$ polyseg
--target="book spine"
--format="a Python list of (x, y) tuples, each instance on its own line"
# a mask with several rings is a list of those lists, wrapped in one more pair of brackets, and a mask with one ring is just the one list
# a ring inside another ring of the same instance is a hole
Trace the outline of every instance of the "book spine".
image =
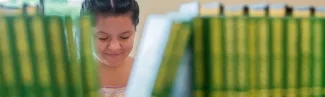
[(235, 57), (235, 52), (236, 46), (235, 41), (236, 43), (235, 36), (235, 31), (234, 26), (236, 26), (235, 19), (236, 18), (227, 18), (226, 21), (226, 28), (225, 41), (226, 51), (225, 49), (226, 57), (226, 69), (225, 67), (226, 73), (226, 84), (225, 82), (226, 88), (226, 93), (225, 97), (234, 97), (238, 96), (235, 94), (237, 94), (235, 90), (235, 63), (237, 63)]
[[(238, 97), (245, 97), (249, 96), (251, 97), (255, 97), (255, 95), (254, 91), (256, 83), (255, 77), (256, 72), (255, 71), (255, 55), (254, 57), (255, 51), (251, 52), (254, 48), (255, 44), (250, 44), (254, 42), (255, 36), (255, 31), (251, 32), (248, 32), (249, 28), (245, 25), (251, 22), (250, 20), (248, 23), (248, 19), (245, 17), (239, 17), (237, 23), (238, 23), (237, 27), (237, 29), (238, 27), (236, 36), (237, 40), (236, 42), (237, 48), (236, 46), (237, 53), (236, 57), (237, 55), (238, 61), (237, 66), (235, 66), (237, 73), (235, 77), (237, 78), (237, 87)], [(253, 82), (255, 83), (250, 83)]]
[(174, 82), (177, 76), (176, 76), (180, 66), (182, 60), (184, 56), (185, 50), (186, 49), (189, 38), (190, 32), (189, 24), (185, 23), (181, 23), (181, 28), (176, 32), (178, 35), (177, 34), (177, 38), (174, 44), (174, 47), (172, 55), (173, 57), (169, 63), (168, 65), (169, 71), (168, 69), (166, 80), (167, 78), (166, 90), (165, 94), (169, 94), (165, 96), (169, 96), (171, 95), (173, 91), (172, 90), (173, 87), (175, 82)]
[(12, 72), (16, 72), (11, 74), (10, 74), (14, 79), (14, 86), (8, 86), (13, 88), (12, 92), (16, 93), (18, 94), (13, 94), (11, 95), (15, 95), (19, 97), (24, 97), (22, 96), (26, 95), (26, 90), (24, 86), (24, 79), (22, 74), (23, 72), (20, 65), (21, 63), (20, 64), (19, 54), (19, 50), (17, 46), (17, 41), (16, 36), (18, 36), (16, 31), (14, 22), (15, 22), (16, 17), (8, 17), (6, 18), (7, 22), (8, 32), (8, 37), (10, 42), (8, 42), (10, 47), (10, 51), (11, 57), (8, 59), (12, 61)]
[(283, 95), (283, 64), (284, 60), (283, 44), (284, 39), (283, 38), (283, 32), (284, 34), (283, 28), (284, 24), (283, 23), (283, 19), (279, 18), (276, 18), (272, 20), (272, 26), (273, 32), (271, 32), (272, 34), (272, 55), (273, 53), (272, 58), (273, 63), (272, 70), (272, 87), (273, 91), (272, 96), (275, 97), (282, 97)]
[(210, 57), (209, 55), (211, 54), (210, 49), (209, 40), (209, 36), (208, 38), (210, 31), (211, 33), (211, 27), (210, 29), (211, 25), (210, 26), (211, 22), (211, 18), (209, 17), (204, 17), (203, 20), (203, 34), (202, 32), (203, 36), (203, 44), (202, 42), (204, 50), (203, 51), (203, 59), (205, 59), (204, 66), (203, 65), (205, 78), (204, 81), (204, 88), (206, 92), (205, 91), (205, 96), (208, 96), (209, 94), (209, 88), (211, 85), (210, 83), (211, 79), (210, 77), (211, 73), (210, 69), (209, 69), (211, 65)]
[(55, 47), (54, 44), (50, 43), (54, 40), (52, 40), (50, 22), (51, 22), (49, 18), (50, 17), (42, 17), (42, 23), (44, 28), (44, 32), (46, 32), (48, 33), (44, 33), (45, 42), (46, 50), (46, 54), (48, 58), (48, 69), (46, 70), (49, 70), (50, 83), (50, 87), (52, 91), (53, 97), (61, 96), (60, 95), (59, 88), (57, 78), (58, 75), (56, 74), (55, 61), (53, 51), (53, 47)]
[(302, 38), (302, 34), (303, 36), (301, 27), (302, 23), (301, 25), (301, 19), (298, 19), (297, 23), (298, 29), (297, 34), (298, 32), (298, 46), (297, 44), (298, 48), (298, 62), (297, 66), (298, 64), (297, 72), (297, 76), (298, 74), (297, 79), (297, 94), (298, 96), (302, 96), (301, 89), (302, 91), (302, 87), (301, 82), (302, 82), (301, 78), (302, 80), (302, 74), (303, 70), (302, 66), (303, 68), (302, 64), (303, 66), (302, 60), (303, 62), (303, 51), (301, 47), (302, 47), (302, 40), (303, 42)]
[(10, 46), (11, 43), (9, 37), (8, 24), (6, 20), (8, 19), (4, 17), (1, 17), (0, 26), (0, 45), (0, 50), (2, 58), (1, 62), (0, 60), (1, 67), (2, 69), (1, 70), (3, 73), (3, 81), (4, 85), (3, 90), (4, 88), (3, 94), (4, 92), (3, 97), (18, 97), (19, 92), (17, 92), (18, 89), (16, 88), (18, 84), (17, 81), (14, 76), (16, 72), (14, 72), (13, 63), (13, 57), (11, 53), (12, 52), (13, 52)]
[[(61, 57), (63, 66), (60, 68), (64, 68), (65, 74), (65, 81), (66, 79), (65, 85), (66, 91), (66, 95), (68, 95), (68, 97), (73, 97), (74, 95), (73, 85), (72, 80), (73, 75), (71, 74), (73, 74), (71, 70), (70, 66), (74, 66), (73, 65), (69, 63), (71, 63), (69, 56), (70, 56), (69, 53), (69, 46), (67, 36), (67, 29), (73, 29), (71, 28), (66, 28), (66, 23), (65, 18), (61, 17), (60, 16), (58, 23), (59, 23), (58, 28), (59, 26), (59, 35), (58, 39), (62, 41), (59, 41), (62, 43), (59, 43), (63, 46), (61, 46), (62, 51), (61, 52), (62, 56)], [(76, 69), (78, 69), (77, 67)]]
[[(322, 70), (323, 68), (322, 73), (322, 97), (325, 97), (325, 66), (322, 65)], [(325, 50), (325, 38), (321, 38), (320, 42), (321, 40), (321, 48), (322, 50), (323, 52), (321, 52), (322, 56), (321, 58), (323, 58), (320, 60), (325, 60), (325, 56), (324, 58), (325, 52), (323, 50), (324, 48)], [(321, 32), (320, 30), (321, 33), (325, 32), (325, 18), (321, 18), (320, 20), (321, 24), (320, 22), (321, 26), (320, 25), (321, 28)], [(325, 34), (323, 34), (319, 37), (325, 37)], [(324, 61), (322, 61), (323, 63), (321, 64), (324, 64)]]
[[(238, 25), (239, 17), (233, 17), (233, 21), (234, 25), (232, 36), (233, 34), (233, 58), (234, 62), (233, 62), (232, 66), (230, 66), (232, 70), (227, 72), (231, 72), (234, 74), (232, 75), (233, 81), (231, 82), (230, 83), (229, 87), (228, 87), (230, 91), (229, 90), (229, 95), (227, 96), (240, 96), (238, 95), (239, 93), (238, 80), (239, 80), (237, 76), (238, 76), (238, 67), (237, 69), (239, 62), (239, 56), (237, 48), (238, 48), (238, 41), (237, 34), (239, 30)], [(233, 92), (235, 93), (230, 93)]]
[[(281, 44), (279, 44), (283, 46), (281, 46), (283, 51), (282, 52), (282, 67), (278, 69), (281, 69), (282, 71), (282, 77), (281, 88), (282, 96), (286, 96), (288, 91), (288, 87), (287, 89), (288, 83), (287, 84), (288, 80), (288, 73), (287, 75), (288, 67), (288, 51), (287, 49), (289, 44), (288, 43), (288, 32), (289, 32), (288, 28), (288, 24), (289, 18), (290, 18), (292, 17), (287, 17), (282, 19), (283, 23), (283, 27), (282, 29), (283, 31), (282, 36), (283, 40)], [(286, 12), (287, 14), (287, 11)]]
[(172, 26), (171, 32), (169, 36), (168, 42), (167, 43), (167, 47), (166, 45), (165, 49), (162, 62), (161, 62), (160, 66), (154, 87), (153, 91), (152, 96), (159, 97), (163, 96), (166, 93), (164, 93), (167, 83), (166, 85), (167, 75), (167, 71), (168, 73), (170, 69), (169, 64), (169, 63), (173, 62), (170, 60), (175, 57), (172, 56), (172, 54), (174, 51), (175, 47), (174, 47), (175, 45), (179, 29), (181, 28), (181, 24), (179, 23), (173, 23)]
[(302, 51), (301, 52), (302, 61), (301, 64), (301, 80), (300, 84), (301, 89), (300, 92), (302, 97), (309, 97), (311, 92), (309, 88), (310, 88), (311, 82), (311, 75), (310, 77), (311, 72), (311, 68), (312, 68), (310, 64), (311, 64), (311, 45), (310, 24), (310, 20), (305, 18), (301, 20), (301, 47), (300, 47)]
[(62, 47), (66, 44), (64, 44), (62, 34), (63, 34), (61, 30), (63, 29), (62, 26), (62, 20), (58, 17), (54, 17), (48, 17), (46, 18), (50, 21), (48, 22), (49, 24), (50, 30), (49, 35), (50, 33), (50, 44), (53, 46), (50, 48), (50, 52), (52, 53), (54, 59), (54, 65), (52, 69), (54, 69), (55, 70), (56, 84), (58, 88), (59, 95), (62, 97), (67, 97), (67, 87), (66, 70), (65, 65), (69, 65), (67, 64), (66, 64), (63, 55), (64, 57), (64, 47)]
[(271, 50), (269, 45), (270, 43), (269, 39), (270, 35), (270, 33), (268, 23), (268, 18), (261, 18), (257, 20), (257, 25), (259, 25), (260, 26), (255, 28), (257, 28), (257, 34), (256, 32), (257, 40), (257, 51), (258, 61), (259, 59), (258, 64), (260, 64), (257, 71), (259, 72), (257, 76), (258, 76), (258, 78), (259, 88), (258, 86), (259, 91), (257, 96), (260, 97), (269, 97), (271, 96), (269, 92), (271, 89), (269, 83), (271, 82), (270, 79), (271, 79), (270, 72), (271, 72), (270, 67), (271, 65), (269, 57), (271, 53), (268, 51)]
[[(5, 68), (2, 62), (3, 62), (3, 56), (1, 48), (0, 49), (0, 94), (3, 94), (1, 95), (0, 96), (0, 97), (4, 97), (7, 96), (7, 92), (6, 89), (7, 91), (7, 86), (5, 82), (4, 73), (4, 68)], [(4, 44), (1, 43), (1, 39), (0, 42), (0, 46)], [(4, 33), (3, 31), (2, 33)]]
[(81, 78), (80, 63), (77, 58), (77, 50), (75, 37), (73, 31), (73, 23), (71, 17), (66, 17), (65, 20), (65, 26), (66, 34), (65, 32), (66, 38), (66, 39), (68, 47), (67, 46), (69, 57), (69, 65), (66, 65), (67, 70), (68, 74), (69, 77), (67, 78), (70, 86), (68, 87), (71, 91), (72, 92), (70, 96), (77, 97), (83, 97), (82, 92), (82, 83)]
[(48, 50), (47, 46), (46, 48), (46, 42), (43, 40), (46, 40), (46, 38), (44, 34), (45, 33), (44, 26), (43, 18), (41, 17), (33, 17), (30, 23), (31, 23), (32, 27), (32, 35), (35, 47), (34, 49), (35, 55), (37, 61), (36, 65), (38, 66), (36, 71), (38, 72), (38, 77), (40, 90), (36, 93), (40, 93), (41, 97), (52, 97), (54, 96), (52, 88), (51, 81), (52, 80), (50, 76), (51, 76), (49, 70), (50, 72), (49, 60), (50, 60), (47, 54)]
[(33, 49), (37, 46), (34, 44), (34, 40), (32, 34), (32, 28), (31, 26), (33, 25), (30, 25), (31, 21), (32, 18), (28, 16), (25, 17), (23, 17), (24, 21), (24, 25), (22, 25), (26, 27), (26, 29), (25, 30), (27, 34), (27, 41), (24, 43), (27, 43), (29, 46), (28, 47), (29, 57), (30, 57), (29, 59), (31, 62), (31, 64), (30, 64), (32, 67), (31, 71), (38, 71), (36, 72), (32, 72), (33, 76), (32, 74), (32, 80), (35, 82), (33, 82), (31, 87), (32, 89), (31, 93), (35, 94), (34, 95), (34, 97), (39, 97), (43, 96), (38, 92), (42, 91), (39, 84), (40, 83), (39, 80), (39, 76), (36, 75), (39, 75), (37, 61), (35, 56), (36, 56), (35, 50)]
[(194, 26), (193, 30), (194, 30), (193, 36), (194, 44), (193, 42), (194, 50), (194, 67), (193, 65), (194, 71), (193, 71), (194, 73), (193, 94), (194, 97), (206, 97), (205, 84), (206, 84), (204, 79), (206, 79), (206, 77), (204, 73), (205, 68), (204, 67), (205, 64), (203, 60), (204, 54), (203, 56), (204, 51), (203, 40), (203, 26), (202, 28), (203, 23), (203, 19), (201, 18), (196, 18), (192, 21), (194, 21), (193, 27)]
[[(0, 40), (0, 94), (2, 94), (0, 97), (3, 97), (8, 96), (7, 88), (8, 88), (6, 83), (5, 80), (4, 73), (5, 75), (4, 68), (5, 68), (4, 65), (3, 60), (4, 62), (3, 58), (4, 60), (4, 55), (2, 49), (3, 49), (2, 46), (5, 45), (2, 41), (4, 40)], [(1, 28), (0, 26), (0, 32), (5, 33), (7, 32), (2, 30), (4, 29), (3, 28), (4, 24), (5, 23), (1, 22), (0, 23)], [(1, 21), (4, 21), (4, 19), (2, 18), (0, 18)]]
[(222, 26), (223, 22), (223, 18), (212, 18), (210, 24), (210, 29), (211, 29), (208, 36), (206, 37), (209, 37), (210, 53), (211, 51), (209, 58), (210, 56), (210, 65), (209, 70), (211, 74), (210, 75), (210, 83), (211, 81), (209, 88), (209, 97), (224, 97), (224, 93), (223, 89), (224, 85), (225, 82), (223, 80), (224, 76), (224, 72), (225, 70), (223, 69), (225, 65), (224, 66), (225, 61), (224, 63), (223, 52), (224, 54), (223, 44), (224, 40), (223, 39), (223, 30), (224, 28)]
[[(241, 68), (247, 68), (245, 69), (247, 73), (248, 79), (249, 82), (245, 84), (250, 85), (248, 86), (249, 92), (249, 96), (251, 97), (255, 97), (259, 96), (257, 94), (258, 84), (259, 84), (257, 80), (258, 78), (257, 72), (258, 68), (257, 61), (257, 41), (257, 29), (256, 25), (257, 21), (257, 18), (249, 18), (248, 23), (241, 24), (243, 25), (248, 24), (248, 26), (246, 28), (248, 29), (248, 33), (247, 33), (243, 35), (247, 35), (248, 46), (248, 50), (245, 52), (249, 52), (248, 55), (249, 56), (242, 56), (248, 58), (249, 61), (248, 64), (245, 66)], [(246, 63), (248, 62), (240, 62), (242, 63)], [(242, 43), (237, 43), (240, 44), (244, 44)], [(237, 47), (240, 48), (244, 48), (242, 47)], [(240, 76), (244, 76), (246, 75), (242, 75)], [(243, 31), (245, 31), (244, 28)], [(240, 42), (239, 40), (238, 42)], [(245, 60), (247, 60), (246, 58)]]
[(297, 19), (293, 18), (288, 18), (288, 22), (287, 25), (288, 28), (286, 42), (287, 40), (287, 50), (286, 54), (287, 60), (285, 64), (287, 65), (287, 69), (285, 75), (286, 73), (286, 83), (285, 81), (286, 96), (297, 96), (297, 91), (296, 91), (298, 83), (297, 82), (297, 77), (298, 71), (297, 73), (298, 67), (298, 54), (299, 54), (298, 50), (299, 46), (298, 45), (299, 43), (298, 38), (299, 36), (297, 23)]
[[(322, 71), (324, 71), (323, 67), (325, 67), (321, 64), (323, 64), (323, 60), (321, 59), (325, 56), (322, 53), (322, 44), (323, 46), (322, 39), (323, 38), (322, 35), (323, 35), (322, 30), (322, 25), (321, 23), (322, 19), (316, 18), (311, 20), (313, 21), (313, 25), (310, 26), (313, 30), (311, 34), (312, 44), (311, 49), (312, 47), (312, 62), (314, 70), (313, 70), (312, 74), (312, 78), (313, 82), (312, 87), (313, 94), (311, 94), (315, 97), (321, 97), (322, 93), (322, 88), (323, 76)], [(323, 31), (325, 31), (324, 29)]]
[[(99, 95), (99, 90), (98, 69), (98, 65), (97, 60), (94, 59), (92, 54), (94, 53), (92, 52), (97, 52), (92, 48), (94, 48), (93, 41), (94, 43), (93, 37), (89, 37), (94, 33), (92, 28), (94, 24), (93, 17), (87, 16), (85, 16), (80, 18), (80, 28), (81, 34), (80, 32), (81, 38), (81, 64), (82, 76), (84, 76), (84, 78), (83, 80), (85, 81), (84, 86), (83, 86), (86, 91), (84, 93), (85, 97), (98, 97)], [(90, 64), (92, 65), (89, 65)]]

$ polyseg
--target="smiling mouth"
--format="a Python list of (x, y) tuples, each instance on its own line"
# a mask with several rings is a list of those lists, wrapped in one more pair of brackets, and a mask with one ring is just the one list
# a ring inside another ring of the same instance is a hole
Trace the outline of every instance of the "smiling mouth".
[(104, 54), (108, 56), (115, 57), (121, 55), (123, 52), (119, 53), (113, 54), (106, 54), (108, 53)]

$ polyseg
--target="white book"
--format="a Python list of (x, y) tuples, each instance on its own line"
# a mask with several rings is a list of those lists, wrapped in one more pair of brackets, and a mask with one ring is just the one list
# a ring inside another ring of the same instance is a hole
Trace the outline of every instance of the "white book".
[(141, 39), (138, 48), (137, 54), (135, 55), (135, 59), (127, 87), (126, 93), (126, 97), (150, 97), (152, 92), (153, 88), (160, 65), (168, 39), (169, 35), (172, 25), (172, 19), (168, 18), (167, 16), (161, 15), (153, 15), (149, 16), (145, 24)]
[[(161, 61), (162, 61), (166, 45), (168, 41), (169, 35), (171, 31), (173, 22), (185, 21), (189, 21), (198, 15), (199, 2), (190, 2), (181, 5), (179, 12), (171, 12), (165, 15), (152, 15), (147, 18), (137, 51), (128, 83), (126, 93), (126, 97), (151, 97), (151, 96), (159, 69)], [(184, 73), (187, 73), (189, 68), (187, 64), (183, 64), (189, 62), (182, 62), (181, 68), (179, 70), (178, 75), (186, 79), (190, 76)], [(182, 92), (182, 94), (171, 94), (174, 96), (180, 95), (184, 95), (190, 90), (182, 90), (179, 86), (183, 86), (188, 83), (177, 84), (183, 81), (179, 79), (175, 79), (177, 86), (175, 86), (174, 91)], [(183, 58), (183, 60), (187, 60), (189, 58)]]

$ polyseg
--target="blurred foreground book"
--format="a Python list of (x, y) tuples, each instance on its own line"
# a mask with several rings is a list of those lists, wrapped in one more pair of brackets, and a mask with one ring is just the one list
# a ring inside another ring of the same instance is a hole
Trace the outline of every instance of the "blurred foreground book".
[[(91, 35), (92, 31), (93, 20), (90, 16), (79, 17), (78, 24), (73, 24), (71, 17), (45, 16), (29, 16), (15, 15), (13, 16), (0, 16), (0, 97), (99, 97), (99, 87), (98, 82), (97, 63), (92, 54), (94, 51), (92, 47), (93, 43)], [(76, 37), (80, 42), (80, 48), (77, 48)], [(80, 33), (80, 36), (74, 36), (74, 33)], [(78, 57), (77, 53), (80, 53), (80, 60)], [(73, 30), (74, 26), (78, 29)]]
[(220, 3), (211, 3), (207, 5), (201, 5), (197, 2), (191, 2), (181, 6), (179, 12), (175, 12), (164, 15), (153, 15), (148, 18), (145, 27), (136, 57), (127, 92), (127, 97), (285, 97), (320, 97), (325, 96), (324, 92), (325, 78), (324, 54), (325, 40), (325, 19), (322, 15), (323, 11), (319, 8), (304, 6), (300, 7), (290, 6), (286, 4), (277, 4), (269, 5), (265, 4), (255, 5), (226, 6), (224, 10)]

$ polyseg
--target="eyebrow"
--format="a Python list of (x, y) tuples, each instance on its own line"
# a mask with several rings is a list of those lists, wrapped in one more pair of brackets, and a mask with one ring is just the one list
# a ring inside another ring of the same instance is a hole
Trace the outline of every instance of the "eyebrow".
[(131, 33), (133, 31), (126, 31), (122, 33), (121, 34)]
[[(100, 34), (105, 34), (109, 35), (109, 34), (103, 31), (98, 31), (95, 33)], [(131, 33), (133, 31), (126, 31), (122, 33), (119, 34), (121, 34)]]
[(95, 33), (104, 34), (109, 34), (102, 31), (98, 31), (98, 32)]

